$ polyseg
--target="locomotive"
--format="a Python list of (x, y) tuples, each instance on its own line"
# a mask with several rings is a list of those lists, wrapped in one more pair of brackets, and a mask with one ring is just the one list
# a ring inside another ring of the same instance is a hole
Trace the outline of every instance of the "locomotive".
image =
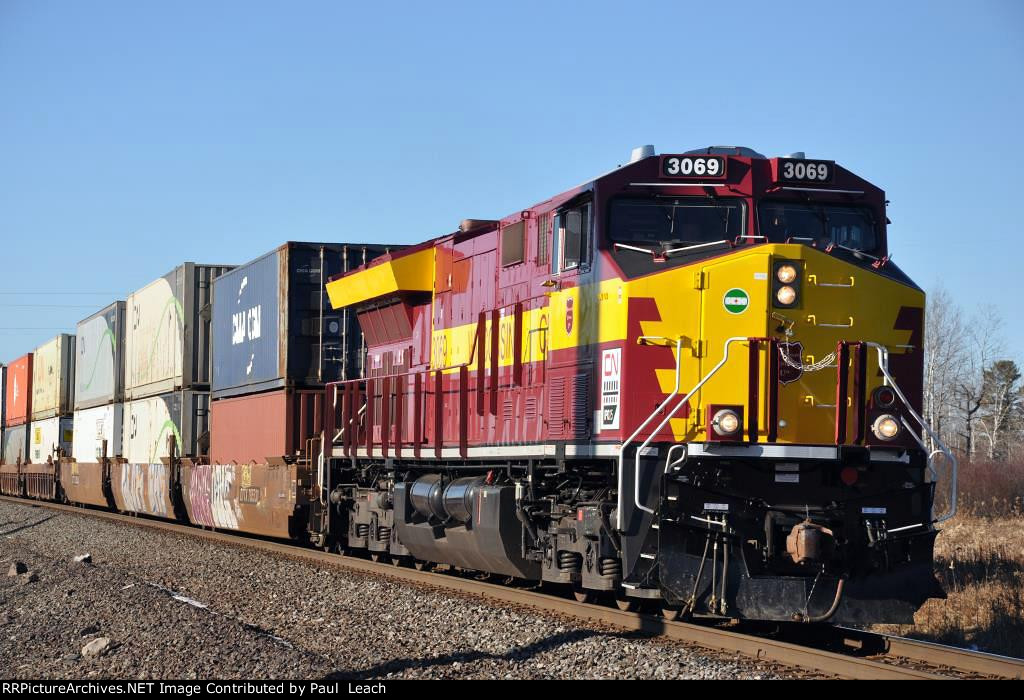
[[(423, 568), (432, 564), (565, 587), (580, 601), (611, 599), (623, 610), (655, 605), (667, 616), (849, 624), (908, 623), (927, 598), (944, 596), (931, 570), (936, 526), (956, 513), (956, 459), (921, 417), (925, 295), (889, 256), (884, 192), (838, 164), (797, 154), (771, 159), (744, 147), (716, 147), (659, 155), (642, 146), (627, 164), (502, 219), (465, 219), (455, 232), (408, 247), (291, 243), (242, 267), (185, 265), (129, 298), (128, 311), (158, 324), (126, 323), (123, 301), (79, 324), (80, 355), (103, 348), (110, 377), (102, 398), (83, 391), (96, 375), (94, 358), (79, 373), (73, 454), (58, 446), (44, 458), (7, 439), (0, 493), (118, 510), (305, 543)], [(26, 404), (11, 423), (25, 440), (29, 418)], [(939, 484), (950, 487), (941, 513), (935, 504)], [(138, 336), (121, 352), (121, 325)], [(153, 364), (153, 348), (166, 346), (168, 362)], [(158, 335), (164, 326), (175, 332), (173, 344)], [(30, 353), (18, 376), (32, 376)]]
[(397, 562), (438, 562), (481, 572), (569, 586), (581, 602), (609, 593), (623, 610), (653, 602), (670, 618), (693, 615), (769, 621), (908, 622), (925, 599), (944, 596), (931, 571), (936, 526), (955, 512), (955, 492), (945, 513), (933, 513), (940, 464), (955, 472), (954, 459), (921, 418), (924, 292), (890, 259), (884, 191), (832, 161), (808, 159), (802, 153), (772, 159), (743, 147), (715, 147), (659, 156), (645, 146), (624, 166), (500, 220), (466, 219), (457, 231), (381, 257), (326, 284), (331, 306), (355, 312), (368, 344), (364, 377), (327, 386), (324, 444), (310, 507), (310, 532), (318, 545), (365, 550)]

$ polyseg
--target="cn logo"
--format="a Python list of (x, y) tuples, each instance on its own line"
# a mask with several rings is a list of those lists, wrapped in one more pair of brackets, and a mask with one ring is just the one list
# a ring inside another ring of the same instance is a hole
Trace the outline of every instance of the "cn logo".
[(605, 352), (603, 358), (603, 376), (606, 378), (612, 377), (617, 378), (620, 374), (620, 368), (621, 356), (619, 352)]

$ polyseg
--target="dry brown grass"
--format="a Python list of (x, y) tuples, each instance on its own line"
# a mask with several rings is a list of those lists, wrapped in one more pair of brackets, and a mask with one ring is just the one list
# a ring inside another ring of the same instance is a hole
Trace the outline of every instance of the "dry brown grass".
[(1024, 496), (1024, 465), (1006, 464), (970, 464), (962, 468), (960, 482), (960, 512), (957, 517), (946, 523), (936, 541), (935, 558), (936, 573), (948, 595), (947, 600), (929, 600), (915, 616), (915, 624), (878, 626), (880, 631), (1024, 658), (1024, 514), (1021, 509)]

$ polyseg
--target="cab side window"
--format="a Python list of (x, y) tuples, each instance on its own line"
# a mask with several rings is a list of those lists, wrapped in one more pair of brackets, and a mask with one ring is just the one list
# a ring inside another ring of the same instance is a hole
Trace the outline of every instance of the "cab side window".
[(557, 254), (552, 256), (552, 272), (572, 270), (586, 265), (588, 259), (591, 222), (591, 203), (588, 202), (559, 212), (556, 217), (555, 222), (553, 240), (553, 250)]

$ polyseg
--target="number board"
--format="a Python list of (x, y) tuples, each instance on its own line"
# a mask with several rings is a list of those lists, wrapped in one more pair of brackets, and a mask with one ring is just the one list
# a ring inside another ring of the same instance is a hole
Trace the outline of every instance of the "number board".
[(727, 160), (724, 156), (704, 155), (666, 155), (661, 158), (661, 173), (663, 177), (697, 179), (724, 179), (726, 175), (726, 168)]
[(778, 158), (777, 163), (776, 181), (785, 182), (812, 183), (830, 183), (834, 180), (835, 162), (830, 161)]

